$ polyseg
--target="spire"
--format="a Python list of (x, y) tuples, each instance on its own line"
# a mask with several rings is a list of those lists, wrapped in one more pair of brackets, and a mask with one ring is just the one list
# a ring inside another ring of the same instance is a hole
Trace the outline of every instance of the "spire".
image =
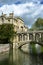
[(14, 12), (13, 12), (8, 15), (13, 18), (14, 14)]
[(4, 23), (3, 12), (2, 13), (2, 23)]
[(12, 24), (13, 24), (14, 12), (13, 12), (9, 14), (9, 17), (13, 18), (12, 19)]
[(3, 17), (3, 13), (2, 11), (2, 15)]

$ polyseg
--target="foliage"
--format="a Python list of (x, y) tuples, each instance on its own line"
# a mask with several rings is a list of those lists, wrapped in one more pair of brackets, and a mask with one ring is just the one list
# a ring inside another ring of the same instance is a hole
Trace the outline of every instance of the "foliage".
[(43, 51), (43, 46), (41, 46), (41, 54)]
[(32, 29), (41, 30), (43, 30), (43, 18), (38, 18), (32, 26)]
[(32, 53), (35, 53), (33, 54), (37, 53), (36, 48), (34, 43), (31, 44), (32, 48)]
[[(38, 18), (32, 26), (31, 29), (34, 30), (43, 30), (43, 18)], [(43, 52), (43, 47), (41, 47), (41, 52)], [(35, 51), (34, 47), (33, 48)], [(43, 41), (43, 38), (42, 39)]]
[(15, 31), (14, 33), (14, 25), (12, 24), (3, 24), (1, 25), (0, 26), (0, 40), (8, 39), (9, 40), (12, 38), (13, 39)]
[(29, 28), (29, 31), (34, 31), (33, 24), (31, 28)]

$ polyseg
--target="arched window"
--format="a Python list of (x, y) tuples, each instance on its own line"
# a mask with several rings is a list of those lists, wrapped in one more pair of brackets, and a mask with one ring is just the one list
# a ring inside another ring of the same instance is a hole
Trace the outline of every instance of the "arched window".
[(29, 40), (33, 40), (33, 34), (31, 33), (29, 33)]

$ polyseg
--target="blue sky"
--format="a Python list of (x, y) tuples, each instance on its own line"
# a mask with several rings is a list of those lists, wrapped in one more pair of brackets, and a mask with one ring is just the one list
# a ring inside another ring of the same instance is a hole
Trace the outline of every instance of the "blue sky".
[(36, 18), (42, 17), (43, 19), (43, 0), (0, 0), (0, 16), (3, 10), (3, 14), (4, 13), (8, 14), (13, 11), (15, 16), (19, 16), (23, 18), (25, 24), (29, 26), (27, 27), (31, 27), (33, 23), (38, 19)]

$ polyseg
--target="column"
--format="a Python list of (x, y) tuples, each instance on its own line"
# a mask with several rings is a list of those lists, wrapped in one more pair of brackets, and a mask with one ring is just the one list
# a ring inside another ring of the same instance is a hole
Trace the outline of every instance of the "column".
[(21, 37), (21, 42), (22, 40), (22, 33), (20, 39)]
[(25, 42), (26, 40), (26, 34), (24, 34), (23, 39)]
[(26, 33), (24, 36), (26, 42)]
[(17, 43), (19, 41), (18, 38), (18, 34), (17, 37)]
[(20, 41), (22, 41), (22, 35), (21, 33), (19, 37)]
[(41, 41), (41, 32), (40, 34), (40, 43)]
[(20, 33), (18, 36), (18, 40), (20, 41)]
[(22, 42), (23, 40), (23, 33), (22, 35)]
[(25, 41), (25, 34), (23, 34), (23, 41)]
[(41, 42), (43, 42), (43, 33), (41, 33)]
[(28, 40), (29, 42), (29, 32), (27, 35)]
[(33, 41), (36, 41), (35, 37), (36, 39), (35, 34), (36, 33), (33, 33)]

